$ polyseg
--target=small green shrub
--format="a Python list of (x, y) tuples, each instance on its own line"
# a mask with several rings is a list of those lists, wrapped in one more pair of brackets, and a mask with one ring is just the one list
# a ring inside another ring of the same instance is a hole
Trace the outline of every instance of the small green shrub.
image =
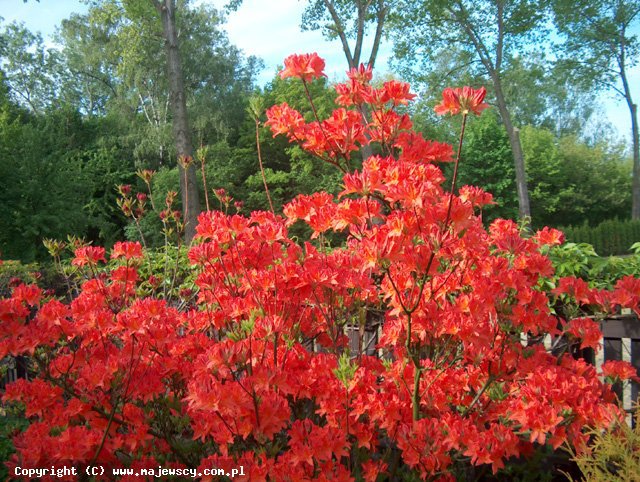
[(8, 461), (15, 450), (11, 438), (15, 433), (24, 430), (28, 425), (27, 420), (18, 414), (16, 410), (12, 409), (8, 409), (0, 406), (0, 480), (9, 480), (8, 470), (5, 464)]
[(11, 291), (10, 285), (18, 280), (24, 283), (35, 283), (40, 267), (37, 263), (24, 264), (16, 260), (3, 260), (0, 265), (0, 296), (9, 296)]
[(567, 242), (560, 246), (556, 246), (549, 251), (549, 257), (554, 266), (556, 277), (573, 276), (584, 279), (593, 287), (608, 289), (612, 288), (618, 280), (626, 276), (640, 276), (640, 243), (636, 243), (630, 247), (633, 254), (624, 257), (616, 256), (603, 257), (598, 255), (592, 245), (585, 243), (579, 243)]
[(617, 424), (607, 431), (601, 432), (596, 430), (592, 431), (592, 440), (587, 450), (580, 454), (574, 454), (574, 459), (583, 475), (585, 480), (589, 482), (636, 482), (640, 480), (640, 410), (636, 410), (636, 428), (632, 428), (624, 422)]

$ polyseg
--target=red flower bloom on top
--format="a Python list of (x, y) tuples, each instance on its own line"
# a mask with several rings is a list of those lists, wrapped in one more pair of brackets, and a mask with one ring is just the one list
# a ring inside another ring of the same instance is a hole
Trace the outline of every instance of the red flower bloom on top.
[(83, 266), (90, 265), (95, 266), (100, 261), (106, 262), (105, 257), (105, 249), (102, 247), (85, 246), (87, 247), (82, 247), (75, 250), (75, 257), (72, 261), (72, 265), (81, 267)]
[(128, 260), (135, 258), (143, 258), (142, 247), (139, 242), (116, 242), (111, 252), (111, 258), (114, 259), (123, 257)]
[(347, 74), (348, 78), (360, 84), (367, 84), (371, 81), (373, 76), (372, 67), (368, 65), (360, 64), (358, 68), (352, 68)]
[(303, 116), (285, 102), (279, 105), (275, 105), (268, 109), (266, 113), (268, 119), (265, 124), (269, 126), (273, 133), (273, 137), (282, 134), (295, 137), (296, 134), (305, 124)]
[(322, 76), (326, 76), (323, 71), (325, 67), (325, 61), (315, 53), (309, 54), (294, 54), (288, 57), (284, 60), (285, 68), (280, 73), (280, 77), (283, 79), (290, 77), (298, 77), (308, 82), (314, 78), (318, 78)]
[(486, 95), (486, 89), (483, 87), (477, 90), (467, 86), (460, 88), (446, 88), (443, 92), (443, 99), (441, 103), (435, 107), (435, 111), (439, 116), (449, 112), (453, 115), (460, 113), (467, 114), (471, 111), (478, 115), (489, 105), (483, 102)]
[(547, 227), (545, 227), (541, 230), (540, 230), (535, 234), (534, 239), (539, 245), (545, 245), (554, 246), (562, 244), (565, 240), (564, 234), (559, 230)]
[(385, 102), (391, 101), (395, 106), (400, 105), (407, 105), (409, 101), (413, 100), (417, 95), (410, 93), (410, 84), (393, 80), (384, 83), (383, 88), (382, 101)]

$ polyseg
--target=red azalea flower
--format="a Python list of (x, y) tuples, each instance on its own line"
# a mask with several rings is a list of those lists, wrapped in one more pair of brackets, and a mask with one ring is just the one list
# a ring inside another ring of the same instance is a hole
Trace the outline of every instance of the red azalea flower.
[(391, 81), (385, 82), (383, 88), (382, 101), (385, 102), (391, 101), (394, 106), (401, 105), (407, 105), (409, 101), (413, 100), (417, 95), (410, 93), (410, 84), (393, 80)]
[(602, 335), (599, 324), (589, 318), (584, 317), (574, 319), (569, 322), (567, 332), (572, 335), (581, 340), (581, 349), (592, 348), (597, 352), (601, 347), (600, 342)]
[(556, 229), (545, 227), (541, 230), (540, 230), (535, 234), (534, 239), (539, 245), (545, 245), (554, 246), (562, 244), (565, 240), (564, 233)]
[(605, 377), (608, 377), (614, 380), (626, 380), (628, 379), (637, 380), (637, 370), (629, 362), (612, 360), (605, 362), (602, 366), (602, 372)]
[(358, 68), (352, 68), (347, 74), (348, 78), (358, 83), (363, 84), (367, 84), (371, 81), (373, 76), (372, 67), (368, 65), (360, 64)]
[(318, 53), (312, 53), (310, 54), (295, 54), (288, 57), (284, 60), (285, 68), (280, 73), (280, 77), (283, 79), (290, 77), (298, 77), (308, 82), (314, 78), (318, 78), (322, 76), (326, 76), (323, 71), (325, 67), (325, 61), (316, 54)]
[(139, 242), (116, 242), (112, 249), (111, 256), (112, 259), (123, 257), (128, 260), (135, 258), (142, 258), (142, 247)]
[(489, 105), (483, 102), (486, 95), (486, 89), (483, 87), (477, 90), (467, 86), (460, 88), (446, 88), (443, 92), (443, 99), (441, 103), (435, 107), (435, 111), (439, 116), (449, 112), (453, 115), (460, 113), (467, 114), (471, 111), (477, 115)]
[(102, 247), (85, 246), (87, 247), (82, 247), (75, 250), (75, 257), (72, 261), (72, 265), (83, 267), (81, 266), (89, 265), (96, 266), (99, 260), (105, 262), (105, 249)]
[(305, 124), (303, 116), (285, 102), (281, 104), (273, 106), (266, 111), (267, 119), (268, 119), (265, 124), (271, 128), (274, 138), (278, 135), (283, 134), (290, 136), (295, 136), (297, 131)]

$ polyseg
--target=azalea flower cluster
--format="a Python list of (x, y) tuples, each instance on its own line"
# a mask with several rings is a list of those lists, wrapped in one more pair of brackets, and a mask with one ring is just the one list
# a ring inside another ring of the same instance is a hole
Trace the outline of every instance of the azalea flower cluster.
[[(439, 162), (461, 161), (449, 145), (426, 140), (411, 129), (411, 119), (395, 110), (413, 98), (408, 85), (394, 81), (372, 88), (369, 68), (351, 70), (347, 82), (336, 85), (338, 108), (328, 119), (306, 122), (301, 114), (283, 103), (268, 110), (272, 130), (345, 171), (342, 192), (336, 197), (324, 192), (299, 196), (283, 208), (283, 216), (261, 211), (244, 216), (212, 211), (200, 215), (196, 241), (188, 255), (195, 276), (196, 304), (166, 302), (161, 291), (144, 294), (141, 265), (146, 255), (139, 243), (116, 243), (110, 254), (98, 247), (79, 248), (72, 262), (86, 277), (77, 296), (69, 303), (49, 298), (36, 286), (17, 285), (11, 297), (0, 301), (0, 356), (28, 354), (38, 366), (38, 377), (10, 384), (3, 401), (22, 403), (31, 424), (15, 437), (14, 465), (89, 464), (233, 469), (241, 464), (250, 481), (357, 480), (398, 480), (401, 474), (431, 480), (451, 481), (460, 464), (489, 465), (495, 473), (512, 457), (526, 457), (540, 447), (570, 444), (580, 449), (587, 443), (586, 427), (603, 428), (622, 417), (612, 390), (584, 360), (550, 353), (540, 344), (522, 343), (522, 333), (534, 338), (547, 334), (598, 349), (597, 324), (591, 319), (563, 320), (549, 307), (560, 300), (594, 308), (639, 307), (640, 281), (626, 277), (613, 293), (593, 290), (573, 278), (561, 279), (553, 292), (544, 292), (541, 283), (554, 275), (544, 250), (563, 241), (562, 233), (547, 228), (525, 237), (513, 221), (498, 220), (485, 230), (480, 213), (493, 197), (477, 187), (445, 188)], [(282, 76), (308, 83), (322, 75), (323, 62), (314, 54), (287, 58)], [(440, 112), (463, 113), (482, 111), (484, 92), (466, 88), (445, 95)], [(365, 347), (349, 345), (346, 330), (360, 332), (379, 325), (378, 357), (367, 355)], [(290, 226), (304, 222), (313, 233), (311, 241), (299, 243), (288, 234)], [(636, 372), (623, 362), (607, 366), (606, 376), (617, 379), (633, 377)], [(354, 171), (348, 165), (366, 145), (374, 152)], [(328, 246), (328, 233), (341, 232), (346, 241), (338, 247)]]
[[(349, 72), (347, 82), (336, 85), (336, 104), (340, 106), (328, 119), (305, 123), (303, 115), (285, 103), (274, 106), (267, 111), (268, 123), (273, 133), (286, 135), (290, 141), (299, 143), (303, 148), (328, 162), (337, 166), (345, 172), (349, 171), (351, 154), (360, 150), (364, 145), (377, 144), (382, 151), (388, 153), (395, 149), (399, 149), (408, 154), (413, 151), (415, 156), (425, 156), (434, 161), (452, 161), (452, 147), (447, 144), (424, 140), (422, 135), (411, 130), (412, 123), (408, 115), (397, 113), (397, 105), (405, 105), (415, 97), (407, 83), (392, 80), (384, 83), (381, 88), (373, 88), (370, 84), (373, 69), (362, 66)], [(285, 61), (285, 69), (281, 74), (282, 78), (297, 77), (304, 82), (324, 76), (321, 70), (311, 69), (311, 65), (324, 67), (324, 62), (315, 54), (293, 55)]]

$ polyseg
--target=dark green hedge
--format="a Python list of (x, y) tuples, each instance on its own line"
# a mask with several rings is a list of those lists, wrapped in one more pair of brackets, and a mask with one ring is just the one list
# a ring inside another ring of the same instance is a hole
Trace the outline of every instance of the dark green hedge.
[(595, 226), (590, 226), (586, 224), (579, 226), (560, 228), (565, 234), (567, 241), (577, 243), (587, 243), (593, 246), (597, 254), (601, 256), (620, 255), (630, 254), (630, 247), (635, 243), (640, 241), (640, 221), (624, 220), (613, 219), (605, 221)]

